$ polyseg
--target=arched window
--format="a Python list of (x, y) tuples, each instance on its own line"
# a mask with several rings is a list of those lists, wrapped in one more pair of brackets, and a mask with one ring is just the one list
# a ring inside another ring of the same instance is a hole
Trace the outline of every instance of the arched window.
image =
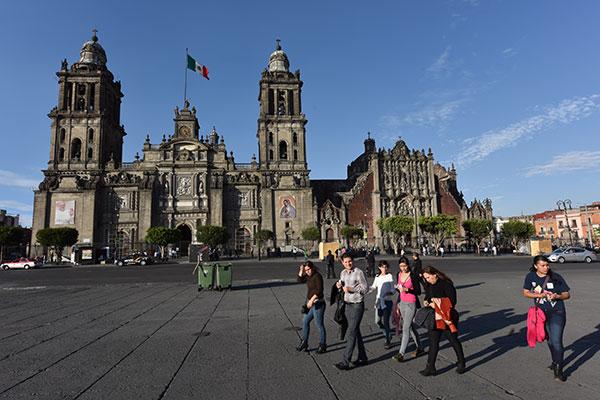
[(268, 140), (269, 144), (273, 144), (273, 134), (274, 133), (270, 132), (268, 134)]
[(66, 138), (66, 130), (63, 128), (61, 128), (60, 133), (60, 143), (64, 143)]
[(293, 151), (294, 159), (294, 160), (298, 160), (298, 151), (296, 150)]
[(93, 142), (94, 140), (94, 132), (93, 128), (90, 128), (88, 131), (88, 142)]
[(80, 138), (76, 138), (72, 140), (71, 145), (71, 159), (74, 160), (80, 160), (81, 158), (81, 146), (82, 144)]
[(287, 160), (288, 158), (287, 148), (287, 144), (285, 141), (281, 141), (279, 144), (279, 159), (282, 160)]
[(93, 148), (89, 147), (91, 148), (88, 148), (87, 157), (88, 160), (91, 160), (93, 157)]
[(79, 97), (77, 103), (77, 111), (84, 111), (85, 109), (85, 99), (83, 97)]
[(298, 136), (296, 132), (293, 132), (293, 143), (295, 146), (298, 142)]
[(270, 151), (269, 149), (269, 160), (273, 160), (273, 156), (274, 156), (272, 148)]
[(59, 156), (58, 154), (59, 161), (63, 161), (64, 159), (65, 153), (65, 149), (61, 147), (59, 151)]

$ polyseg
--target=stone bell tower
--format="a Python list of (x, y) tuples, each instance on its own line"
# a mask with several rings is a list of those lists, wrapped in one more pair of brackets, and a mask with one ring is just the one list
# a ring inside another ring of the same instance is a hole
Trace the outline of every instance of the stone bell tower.
[(114, 81), (114, 76), (106, 67), (106, 53), (99, 43), (95, 29), (92, 38), (84, 43), (80, 51), (80, 59), (69, 68), (66, 60), (62, 61), (61, 70), (57, 73), (59, 86), (58, 105), (47, 115), (52, 119), (50, 155), (48, 170), (94, 170), (101, 169), (111, 160), (117, 165), (121, 164), (123, 140), (125, 133), (124, 128), (120, 125), (121, 85), (119, 81)]

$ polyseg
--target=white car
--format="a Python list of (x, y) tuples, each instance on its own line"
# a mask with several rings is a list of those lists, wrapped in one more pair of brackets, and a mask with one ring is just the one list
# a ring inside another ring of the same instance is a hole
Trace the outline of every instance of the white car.
[(547, 258), (552, 262), (564, 263), (567, 262), (581, 262), (590, 263), (598, 260), (595, 253), (584, 248), (576, 247), (568, 247), (566, 248), (557, 249), (550, 254)]
[(36, 267), (40, 265), (35, 260), (23, 257), (12, 261), (2, 262), (1, 268), (5, 270), (12, 269), (28, 269)]

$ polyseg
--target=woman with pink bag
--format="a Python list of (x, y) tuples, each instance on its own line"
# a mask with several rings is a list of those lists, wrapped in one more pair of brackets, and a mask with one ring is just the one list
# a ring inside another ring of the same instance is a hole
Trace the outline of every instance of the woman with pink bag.
[[(551, 271), (548, 258), (538, 254), (533, 261), (533, 265), (525, 278), (523, 288), (523, 296), (534, 300), (537, 309), (535, 315), (539, 315), (538, 309), (545, 314), (545, 330), (547, 334), (549, 348), (551, 353), (552, 359), (551, 369), (553, 370), (555, 379), (562, 382), (566, 381), (566, 377), (563, 372), (564, 349), (563, 342), (563, 334), (566, 323), (566, 309), (563, 301), (570, 298), (570, 288), (564, 279), (558, 274)], [(532, 333), (539, 337), (542, 336), (540, 331)], [(537, 325), (534, 329), (538, 329)]]

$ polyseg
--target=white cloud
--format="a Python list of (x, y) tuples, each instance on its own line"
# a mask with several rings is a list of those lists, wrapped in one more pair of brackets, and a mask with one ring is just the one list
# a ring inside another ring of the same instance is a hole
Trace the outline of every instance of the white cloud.
[(482, 160), (493, 153), (515, 145), (520, 141), (531, 137), (536, 134), (552, 128), (558, 125), (563, 125), (577, 121), (590, 115), (600, 109), (600, 95), (595, 94), (587, 97), (578, 97), (561, 101), (558, 105), (546, 108), (544, 112), (529, 118), (516, 122), (501, 130), (488, 132), (465, 140), (462, 151), (457, 155), (457, 164), (464, 166)]
[(426, 71), (436, 78), (441, 78), (448, 75), (451, 69), (449, 60), (451, 47), (447, 46), (442, 53), (433, 63)]
[(0, 186), (4, 186), (24, 188), (31, 189), (35, 187), (39, 184), (39, 180), (21, 176), (11, 171), (4, 170), (0, 170)]
[(509, 58), (514, 56), (519, 52), (513, 48), (507, 48), (502, 51), (502, 55), (507, 58)]
[(19, 212), (26, 212), (30, 213), (32, 211), (33, 205), (13, 200), (0, 200), (0, 209), (6, 209), (11, 211), (12, 212), (16, 211)]
[(538, 175), (550, 175), (556, 173), (562, 173), (576, 171), (592, 170), (600, 168), (600, 151), (571, 151), (554, 157), (550, 163), (533, 166), (527, 169), (526, 176), (530, 177)]
[(392, 129), (396, 129), (407, 125), (443, 128), (455, 118), (456, 114), (460, 112), (461, 106), (469, 99), (459, 99), (437, 104), (428, 104), (423, 106), (419, 109), (403, 115), (386, 115), (381, 118), (381, 125), (385, 128)]

